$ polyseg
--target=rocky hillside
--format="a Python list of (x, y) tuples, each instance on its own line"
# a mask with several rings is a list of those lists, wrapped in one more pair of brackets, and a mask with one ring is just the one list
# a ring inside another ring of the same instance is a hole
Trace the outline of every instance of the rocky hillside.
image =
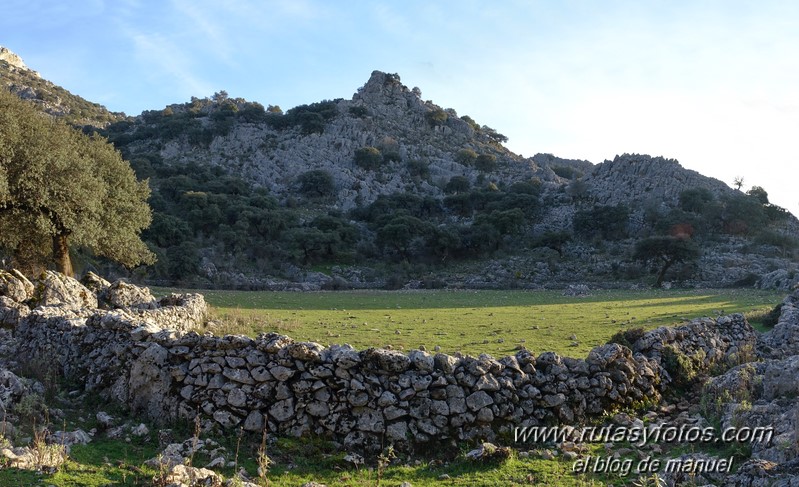
[(42, 78), (39, 73), (29, 68), (19, 56), (5, 47), (0, 46), (0, 86), (16, 94), (21, 98), (30, 100), (40, 106), (43, 111), (53, 116), (62, 118), (79, 127), (86, 126), (97, 128), (105, 127), (110, 123), (125, 119), (125, 113), (112, 113), (101, 105), (87, 101), (81, 97), (72, 94), (63, 88)]
[[(769, 203), (765, 189), (745, 194), (722, 182), (685, 169), (672, 159), (627, 153), (599, 164), (540, 153), (528, 159), (507, 150), (501, 132), (422, 98), (421, 90), (403, 85), (399, 75), (375, 71), (350, 99), (324, 100), (284, 110), (229, 96), (225, 91), (126, 118), (89, 103), (42, 79), (8, 50), (0, 64), (0, 79), (21, 96), (37, 100), (46, 112), (98, 128), (127, 158), (140, 178), (150, 178), (154, 222), (143, 236), (160, 260), (154, 268), (139, 270), (135, 277), (161, 283), (268, 288), (360, 287), (403, 286), (524, 287), (561, 286), (577, 282), (599, 285), (651, 284), (653, 271), (668, 280), (691, 286), (764, 285), (786, 288), (796, 281), (799, 222), (786, 211)], [(635, 254), (638, 242), (655, 237), (688, 241), (699, 248), (698, 256), (667, 264)], [(82, 264), (91, 270), (105, 264), (87, 255)]]

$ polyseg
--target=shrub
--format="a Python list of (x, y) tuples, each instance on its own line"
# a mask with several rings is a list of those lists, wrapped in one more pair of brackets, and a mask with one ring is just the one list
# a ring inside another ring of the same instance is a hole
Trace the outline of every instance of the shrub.
[(584, 237), (593, 237), (598, 235), (607, 240), (617, 240), (627, 237), (627, 224), (630, 212), (629, 208), (625, 205), (618, 205), (616, 206), (596, 206), (590, 209), (577, 211), (573, 218), (573, 225), (575, 233)]
[(366, 107), (362, 106), (353, 106), (349, 108), (349, 113), (355, 117), (359, 118), (363, 118), (364, 117), (368, 114), (368, 110)]
[(497, 165), (496, 158), (494, 155), (488, 154), (480, 154), (475, 160), (475, 167), (479, 170), (485, 172), (490, 172), (496, 169)]
[(416, 159), (412, 159), (407, 162), (406, 166), (409, 173), (412, 177), (423, 179), (427, 179), (430, 177), (430, 173), (429, 164), (422, 160)]
[(628, 348), (632, 349), (635, 342), (642, 337), (643, 337), (646, 331), (643, 327), (637, 327), (619, 331), (616, 333), (609, 339), (608, 343), (614, 343), (625, 346)]
[(582, 173), (572, 167), (568, 166), (552, 166), (553, 172), (560, 177), (572, 180), (581, 177)]
[(783, 303), (780, 303), (768, 311), (755, 311), (747, 313), (745, 315), (748, 321), (753, 324), (759, 323), (764, 327), (772, 328), (777, 324), (782, 311)]
[(429, 111), (425, 114), (425, 118), (431, 127), (439, 126), (445, 124), (448, 119), (448, 115), (443, 109), (437, 108)]
[(453, 176), (446, 185), (444, 189), (445, 192), (451, 194), (464, 193), (470, 190), (471, 185), (468, 179), (464, 176)]
[(374, 170), (380, 167), (383, 161), (383, 156), (379, 149), (375, 147), (368, 146), (366, 147), (360, 148), (355, 151), (355, 158), (354, 162), (358, 166), (368, 170)]
[(688, 212), (701, 213), (707, 204), (712, 202), (715, 198), (711, 191), (706, 188), (700, 188), (692, 188), (682, 191), (679, 196), (679, 204), (681, 209)]
[(301, 193), (308, 197), (315, 198), (321, 198), (331, 196), (335, 194), (335, 183), (332, 176), (329, 172), (322, 170), (311, 170), (300, 175), (297, 180), (299, 184), (299, 189)]
[(472, 165), (478, 156), (476, 152), (471, 149), (465, 148), (458, 151), (455, 156), (455, 161), (463, 165), (467, 166)]
[(673, 382), (678, 389), (685, 389), (692, 385), (698, 379), (701, 372), (701, 367), (704, 360), (704, 351), (700, 349), (694, 357), (690, 357), (672, 345), (666, 345), (662, 351), (662, 361), (664, 369), (668, 372)]

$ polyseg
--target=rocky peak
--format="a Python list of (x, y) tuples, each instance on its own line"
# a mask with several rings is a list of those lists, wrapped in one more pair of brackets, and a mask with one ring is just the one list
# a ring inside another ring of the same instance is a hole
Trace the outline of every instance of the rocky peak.
[(19, 56), (7, 48), (0, 45), (0, 61), (4, 61), (14, 67), (30, 71), (39, 77), (39, 74), (30, 70)]
[(676, 204), (680, 193), (685, 189), (702, 187), (710, 190), (715, 194), (720, 195), (733, 190), (723, 182), (716, 179), (704, 176), (697, 172), (683, 168), (677, 160), (638, 154), (624, 154), (597, 165), (585, 180), (598, 204), (612, 205), (653, 200), (672, 205)]
[(432, 105), (428, 108), (421, 98), (421, 92), (418, 88), (410, 89), (401, 83), (400, 76), (375, 70), (371, 75), (367, 83), (354, 94), (352, 101), (355, 106), (361, 105), (371, 109), (376, 114), (393, 118), (400, 117), (407, 110), (414, 112), (423, 112), (433, 109)]

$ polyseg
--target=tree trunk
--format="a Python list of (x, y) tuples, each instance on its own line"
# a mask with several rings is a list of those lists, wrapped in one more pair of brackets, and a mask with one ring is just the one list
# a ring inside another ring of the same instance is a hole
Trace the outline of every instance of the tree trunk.
[(74, 277), (74, 273), (69, 253), (68, 238), (68, 234), (57, 234), (53, 236), (53, 258), (57, 271), (69, 277)]
[(660, 288), (661, 287), (665, 277), (666, 273), (669, 269), (674, 263), (675, 261), (671, 260), (667, 260), (659, 273), (655, 287)]

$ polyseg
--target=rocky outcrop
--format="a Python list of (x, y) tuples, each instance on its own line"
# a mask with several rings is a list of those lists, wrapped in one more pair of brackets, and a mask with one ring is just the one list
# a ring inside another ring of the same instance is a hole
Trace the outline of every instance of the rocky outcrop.
[(756, 284), (756, 287), (760, 289), (768, 289), (790, 291), (799, 286), (799, 272), (795, 269), (790, 270), (786, 269), (778, 269), (776, 270), (765, 274), (760, 278)]
[(799, 445), (796, 440), (799, 429), (799, 404), (796, 400), (799, 389), (799, 313), (797, 309), (799, 294), (798, 289), (784, 300), (778, 324), (769, 332), (761, 336), (758, 342), (758, 352), (766, 360), (742, 364), (713, 379), (706, 384), (703, 394), (708, 414), (719, 418), (722, 431), (728, 428), (759, 428), (770, 432), (768, 437), (751, 443), (751, 458), (742, 465), (736, 473), (727, 477), (723, 485), (732, 486), (793, 486), (799, 476)]
[(98, 308), (97, 296), (91, 291), (75, 279), (53, 271), (46, 271), (37, 281), (33, 298), (32, 299), (37, 305), (44, 306), (61, 306), (78, 309), (89, 308)]
[[(25, 70), (30, 70), (24, 62), (21, 57), (16, 54), (5, 47), (0, 46), (0, 61), (3, 61), (17, 68)], [(38, 76), (38, 73), (35, 74)]]
[[(133, 143), (127, 146), (131, 153), (159, 153), (166, 163), (201, 163), (229, 168), (236, 174), (267, 188), (279, 198), (296, 197), (296, 177), (310, 170), (324, 170), (332, 175), (336, 186), (335, 207), (344, 210), (372, 202), (380, 195), (408, 191), (411, 186), (416, 194), (443, 197), (442, 187), (454, 176), (466, 176), (472, 183), (487, 176), (471, 165), (456, 162), (457, 151), (468, 148), (476, 153), (495, 156), (499, 167), (490, 174), (490, 180), (498, 184), (527, 181), (534, 177), (553, 182), (558, 179), (549, 168), (540, 166), (531, 158), (526, 159), (511, 152), (491, 139), (486, 131), (467, 122), (451, 109), (445, 109), (422, 99), (420, 91), (403, 85), (398, 75), (374, 70), (365, 84), (349, 99), (333, 100), (337, 115), (326, 121), (323, 133), (303, 134), (298, 128), (278, 130), (265, 123), (236, 123), (228, 134), (218, 136), (207, 146), (192, 143), (188, 137), (178, 137), (168, 141), (152, 139)], [(375, 171), (362, 168), (354, 163), (355, 151), (365, 147), (375, 147), (395, 155), (398, 160), (386, 163), (385, 170)], [(407, 166), (409, 161), (423, 161), (430, 177), (420, 178), (411, 174)], [(147, 121), (140, 117), (129, 130), (145, 129)], [(428, 122), (428, 115), (433, 112), (445, 113), (437, 123)], [(168, 107), (175, 113), (186, 110), (186, 105), (175, 105)]]
[(691, 188), (707, 188), (717, 196), (734, 190), (721, 181), (701, 175), (697, 172), (683, 168), (676, 160), (637, 154), (624, 154), (597, 165), (584, 179), (589, 192), (599, 205), (610, 205), (642, 203), (648, 201), (675, 206), (682, 191)]
[(19, 271), (14, 269), (10, 271), (0, 270), (0, 296), (5, 296), (19, 303), (23, 303), (32, 297), (35, 289), (33, 284)]

